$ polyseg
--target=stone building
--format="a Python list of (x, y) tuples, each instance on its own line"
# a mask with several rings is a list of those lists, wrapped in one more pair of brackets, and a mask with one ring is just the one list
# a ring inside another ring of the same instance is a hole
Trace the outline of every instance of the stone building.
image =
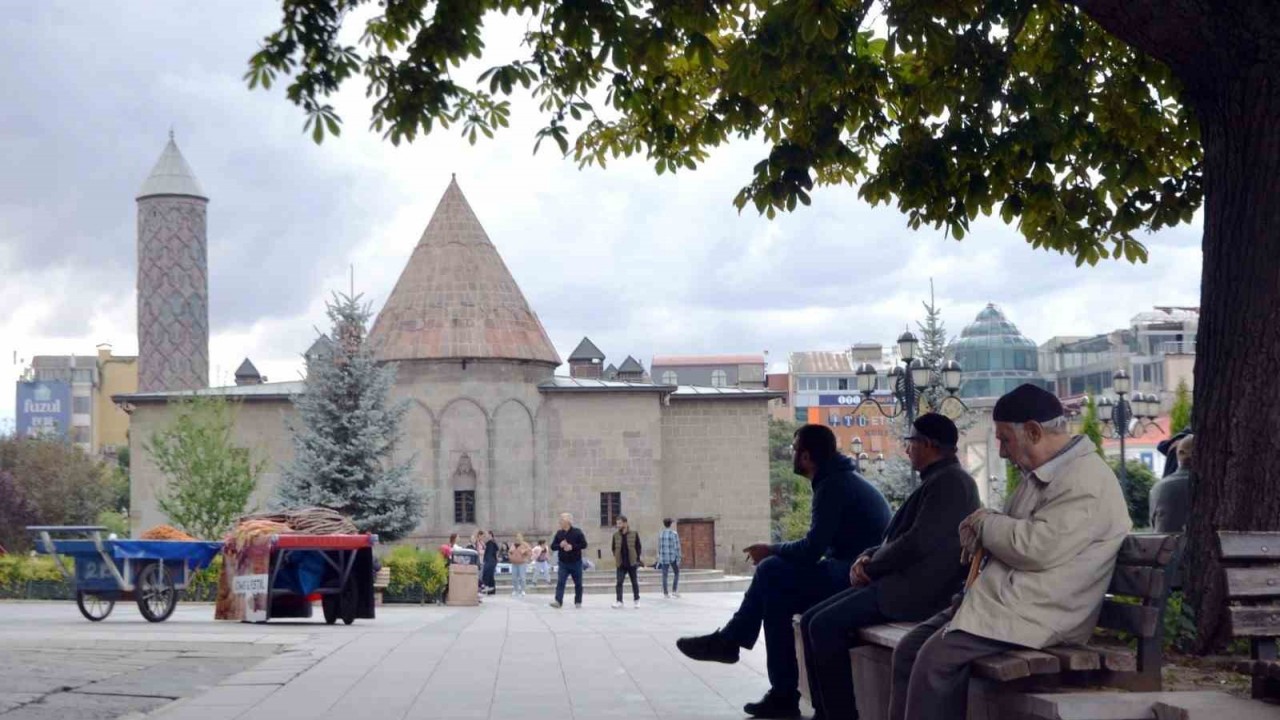
[[(398, 367), (394, 394), (410, 402), (400, 453), (414, 457), (414, 473), (430, 498), (421, 523), (407, 542), (433, 547), (454, 531), (466, 535), (479, 526), (506, 538), (523, 531), (528, 538), (549, 538), (562, 511), (572, 512), (591, 543), (590, 556), (608, 568), (612, 563), (608, 547), (614, 517), (625, 513), (654, 553), (662, 517), (678, 518), (688, 566), (744, 570), (742, 547), (769, 538), (767, 403), (779, 395), (762, 389), (717, 388), (602, 379), (603, 354), (587, 340), (569, 356), (576, 377), (555, 375), (561, 357), (456, 184), (451, 182), (369, 334), (379, 360)], [(259, 488), (259, 502), (268, 502), (282, 465), (291, 459), (292, 449), (286, 422), (293, 414), (290, 398), (306, 388), (303, 382), (247, 384), (207, 391), (240, 401), (236, 439), (269, 457), (271, 469)], [(141, 392), (118, 398), (132, 411), (134, 530), (164, 521), (154, 499), (165, 483), (139, 444), (167, 422), (175, 392)], [(323, 339), (307, 352), (323, 352)]]

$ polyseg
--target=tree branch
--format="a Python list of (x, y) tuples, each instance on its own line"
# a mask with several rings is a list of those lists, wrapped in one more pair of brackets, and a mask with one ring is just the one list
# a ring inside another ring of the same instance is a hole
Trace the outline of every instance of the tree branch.
[(1077, 7), (1109, 33), (1138, 50), (1168, 65), (1179, 74), (1203, 61), (1205, 54), (1213, 51), (1213, 38), (1206, 30), (1207, 12), (1199, 0), (1062, 0), (1068, 4)]

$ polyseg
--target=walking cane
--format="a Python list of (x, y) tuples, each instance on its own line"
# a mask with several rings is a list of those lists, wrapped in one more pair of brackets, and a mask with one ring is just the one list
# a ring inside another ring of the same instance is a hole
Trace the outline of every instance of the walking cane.
[(986, 554), (985, 548), (979, 548), (971, 560), (967, 578), (964, 587), (965, 591), (969, 590), (976, 580), (980, 572), (981, 566)]

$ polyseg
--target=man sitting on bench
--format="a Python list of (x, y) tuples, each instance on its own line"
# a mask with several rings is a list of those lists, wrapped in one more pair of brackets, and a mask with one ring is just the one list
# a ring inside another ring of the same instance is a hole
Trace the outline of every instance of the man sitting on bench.
[(980, 506), (977, 485), (956, 459), (958, 431), (954, 423), (942, 414), (928, 413), (914, 420), (913, 431), (903, 442), (913, 469), (921, 473), (921, 483), (894, 515), (882, 543), (863, 552), (850, 571), (852, 587), (811, 608), (801, 618), (801, 632), (815, 718), (857, 719), (849, 649), (851, 634), (861, 627), (893, 621), (921, 621), (944, 609), (963, 585), (966, 569), (957, 562), (961, 549), (955, 527)]
[(1024, 384), (999, 399), (992, 412), (1001, 457), (1014, 463), (1024, 473), (1003, 514), (980, 508), (961, 523), (959, 530), (965, 563), (973, 556), (981, 558), (981, 573), (954, 606), (918, 626), (901, 640), (893, 654), (890, 720), (955, 720), (965, 718), (971, 661), (1018, 647), (1037, 649), (1063, 643), (1086, 643), (1095, 627), (1117, 554), (1132, 524), (1116, 476), (1086, 436), (1071, 436), (1058, 398), (1032, 384)]

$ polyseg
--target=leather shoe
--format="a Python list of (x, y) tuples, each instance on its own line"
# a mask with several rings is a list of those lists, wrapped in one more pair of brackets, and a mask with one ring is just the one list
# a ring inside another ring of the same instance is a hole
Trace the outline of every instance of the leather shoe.
[(699, 661), (711, 661), (729, 664), (738, 662), (740, 649), (737, 643), (724, 636), (718, 629), (716, 632), (707, 635), (681, 638), (676, 643), (678, 649), (689, 658)]
[(759, 702), (746, 704), (743, 709), (747, 714), (759, 719), (787, 719), (800, 717), (799, 702), (798, 696), (785, 697), (771, 690)]

